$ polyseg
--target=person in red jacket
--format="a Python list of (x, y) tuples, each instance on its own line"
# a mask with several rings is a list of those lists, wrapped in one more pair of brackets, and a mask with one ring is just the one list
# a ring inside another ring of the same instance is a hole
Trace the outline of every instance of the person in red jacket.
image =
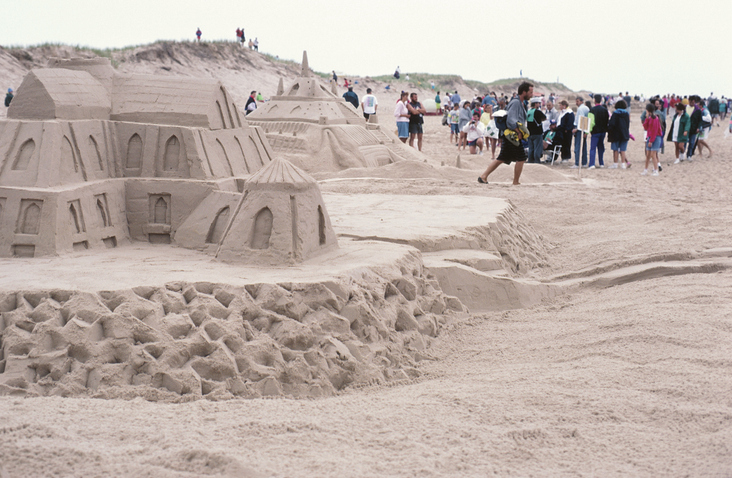
[(646, 155), (645, 168), (641, 175), (648, 175), (648, 167), (651, 160), (653, 161), (653, 167), (652, 176), (659, 176), (658, 165), (659, 167), (658, 151), (660, 151), (663, 137), (663, 133), (659, 119), (655, 112), (656, 110), (655, 105), (650, 103), (646, 106), (647, 116), (643, 124), (644, 129), (647, 133), (646, 148)]

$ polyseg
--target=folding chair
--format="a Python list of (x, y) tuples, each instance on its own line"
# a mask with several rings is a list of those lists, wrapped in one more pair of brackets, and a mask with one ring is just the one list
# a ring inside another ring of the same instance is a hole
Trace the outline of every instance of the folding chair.
[(557, 145), (555, 146), (554, 146), (553, 150), (548, 150), (544, 153), (548, 156), (551, 155), (551, 165), (553, 165), (555, 160), (560, 157), (561, 157), (561, 145)]

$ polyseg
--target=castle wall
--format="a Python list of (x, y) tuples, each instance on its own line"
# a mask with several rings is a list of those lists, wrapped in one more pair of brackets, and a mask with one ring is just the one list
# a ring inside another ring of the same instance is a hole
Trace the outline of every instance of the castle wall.
[(235, 182), (228, 181), (224, 182), (140, 178), (125, 180), (127, 220), (131, 239), (155, 243), (171, 243), (175, 232), (197, 206), (211, 193), (223, 187), (236, 187)]
[(125, 198), (124, 184), (119, 181), (107, 180), (65, 189), (25, 189), (0, 187), (0, 257), (33, 257), (99, 248), (115, 247), (119, 244), (128, 241), (127, 220), (124, 208)]

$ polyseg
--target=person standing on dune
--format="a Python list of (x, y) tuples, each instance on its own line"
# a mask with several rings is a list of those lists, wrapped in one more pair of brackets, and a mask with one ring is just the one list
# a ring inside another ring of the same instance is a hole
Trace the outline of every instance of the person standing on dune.
[(201, 28), (197, 28), (196, 35), (198, 43), (199, 42), (201, 41), (201, 37), (202, 33), (200, 29)]

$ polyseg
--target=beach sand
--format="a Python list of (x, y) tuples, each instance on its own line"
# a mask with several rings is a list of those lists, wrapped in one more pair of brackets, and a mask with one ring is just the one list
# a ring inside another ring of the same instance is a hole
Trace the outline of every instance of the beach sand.
[[(445, 328), (429, 350), (435, 360), (420, 362), (421, 379), (395, 385), (348, 389), (333, 397), (313, 400), (269, 399), (177, 403), (49, 397), (37, 398), (0, 397), (0, 477), (39, 476), (121, 476), (154, 477), (233, 476), (241, 477), (494, 476), (731, 476), (732, 465), (732, 271), (724, 269), (711, 273), (682, 273), (674, 276), (641, 276), (612, 287), (578, 288), (530, 308), (472, 315)], [(502, 165), (484, 186), (475, 181), (491, 156), (461, 156), (461, 169), (455, 168), (457, 153), (438, 117), (427, 117), (424, 149), (431, 172), (426, 175), (424, 164), (404, 165), (388, 179), (377, 173), (320, 177), (322, 192), (506, 197), (541, 237), (549, 254), (545, 266), (525, 273), (536, 280), (559, 280), (584, 270), (611, 270), (628, 264), (688, 261), (702, 254), (730, 256), (732, 139), (715, 126), (709, 141), (716, 155), (673, 166), (670, 152), (662, 156), (661, 177), (642, 177), (642, 143), (630, 143), (631, 170), (581, 170), (581, 175), (565, 166), (526, 165), (521, 187), (510, 186), (512, 169)], [(381, 124), (393, 124), (388, 103), (395, 97), (382, 95)], [(636, 114), (630, 126), (637, 139), (643, 136)]]

